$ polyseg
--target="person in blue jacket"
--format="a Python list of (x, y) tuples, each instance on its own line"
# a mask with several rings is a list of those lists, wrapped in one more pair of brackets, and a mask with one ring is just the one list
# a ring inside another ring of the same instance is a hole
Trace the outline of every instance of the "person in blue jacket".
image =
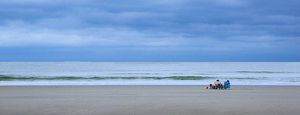
[(228, 79), (225, 83), (224, 81), (224, 89), (226, 89), (230, 88), (230, 83)]

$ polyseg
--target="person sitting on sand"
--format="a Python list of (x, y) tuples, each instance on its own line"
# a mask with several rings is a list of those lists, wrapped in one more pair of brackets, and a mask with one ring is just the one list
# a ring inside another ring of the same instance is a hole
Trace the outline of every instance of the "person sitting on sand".
[(222, 89), (223, 87), (222, 83), (218, 80), (216, 80), (215, 84), (216, 90), (217, 88)]
[(215, 89), (215, 86), (211, 84), (209, 85), (210, 87), (210, 89)]
[(230, 88), (230, 83), (228, 79), (225, 83), (224, 81), (224, 89), (226, 89)]

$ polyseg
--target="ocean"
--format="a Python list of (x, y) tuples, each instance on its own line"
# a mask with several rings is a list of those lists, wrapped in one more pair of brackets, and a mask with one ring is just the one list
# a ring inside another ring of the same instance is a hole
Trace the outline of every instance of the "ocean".
[(3, 86), (28, 85), (207, 85), (211, 84), (218, 79), (222, 82), (230, 80), (231, 85), (300, 85), (300, 62), (0, 62), (0, 85)]

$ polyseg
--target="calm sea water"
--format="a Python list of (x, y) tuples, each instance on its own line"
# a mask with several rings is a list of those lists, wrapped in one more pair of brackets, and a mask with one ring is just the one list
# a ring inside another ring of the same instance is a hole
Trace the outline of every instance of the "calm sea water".
[(230, 80), (232, 85), (300, 85), (300, 62), (0, 62), (0, 85), (208, 85), (218, 79), (222, 81)]

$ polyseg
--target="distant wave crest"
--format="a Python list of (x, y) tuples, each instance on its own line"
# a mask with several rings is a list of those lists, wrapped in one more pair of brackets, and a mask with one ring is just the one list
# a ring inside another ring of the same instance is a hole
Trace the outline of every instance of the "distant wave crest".
[(210, 77), (196, 76), (177, 76), (159, 77), (83, 77), (69, 76), (65, 76), (47, 77), (32, 77), (16, 76), (0, 75), (0, 81), (12, 81), (16, 80), (23, 81), (33, 80), (31, 81), (38, 80), (110, 80), (114, 79), (129, 80), (143, 79), (152, 80), (163, 80), (167, 79), (172, 80), (196, 80), (211, 79), (215, 79), (214, 77)]
[(279, 72), (265, 71), (235, 71), (238, 73), (287, 73), (285, 72)]

